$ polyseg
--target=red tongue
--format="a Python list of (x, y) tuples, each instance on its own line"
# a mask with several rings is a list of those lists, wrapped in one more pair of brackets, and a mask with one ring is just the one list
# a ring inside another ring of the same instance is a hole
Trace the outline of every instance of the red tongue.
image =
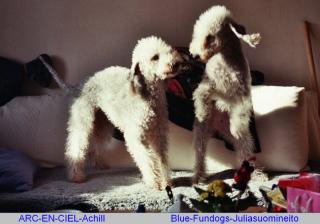
[(167, 92), (169, 92), (181, 97), (186, 98), (186, 96), (184, 92), (184, 90), (178, 81), (174, 79), (170, 79), (172, 80), (167, 80), (166, 83), (167, 88)]

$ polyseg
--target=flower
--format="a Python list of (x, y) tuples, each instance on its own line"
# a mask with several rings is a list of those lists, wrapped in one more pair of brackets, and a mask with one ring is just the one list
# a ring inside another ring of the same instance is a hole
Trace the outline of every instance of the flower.
[(202, 201), (206, 200), (209, 196), (209, 193), (208, 192), (204, 192), (200, 194), (200, 196), (199, 200)]
[(223, 181), (221, 180), (215, 180), (210, 184), (208, 186), (207, 191), (213, 194), (214, 197), (223, 197), (225, 196), (227, 192), (231, 192), (231, 190), (230, 186)]

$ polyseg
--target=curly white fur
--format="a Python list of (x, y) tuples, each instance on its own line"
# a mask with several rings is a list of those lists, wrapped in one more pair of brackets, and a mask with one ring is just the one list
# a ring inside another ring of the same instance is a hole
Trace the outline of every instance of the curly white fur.
[(253, 143), (249, 127), (250, 117), (252, 112), (251, 91), (251, 77), (248, 63), (243, 54), (241, 47), (240, 41), (233, 31), (231, 30), (230, 25), (240, 27), (232, 20), (230, 11), (223, 6), (214, 6), (203, 13), (199, 18), (195, 24), (192, 39), (189, 50), (193, 56), (201, 59), (206, 65), (202, 81), (196, 89), (193, 94), (196, 118), (195, 129), (195, 139), (196, 161), (194, 180), (196, 183), (205, 173), (205, 166), (204, 161), (208, 136), (210, 133), (210, 125), (212, 106), (215, 105), (219, 110), (228, 112), (229, 115), (230, 131), (234, 138), (235, 147), (240, 153), (240, 159), (245, 159), (252, 153), (253, 147)]
[(111, 123), (123, 132), (128, 150), (137, 164), (142, 174), (144, 182), (150, 187), (158, 189), (163, 189), (169, 184), (169, 180), (167, 160), (167, 108), (163, 80), (174, 75), (176, 65), (181, 59), (179, 55), (168, 45), (164, 41), (159, 38), (152, 36), (139, 41), (134, 49), (132, 56), (132, 64), (131, 69), (116, 66), (107, 68), (97, 73), (86, 82), (79, 97), (75, 99), (70, 111), (70, 116), (68, 124), (68, 135), (65, 155), (69, 165), (69, 176), (72, 181), (81, 182), (85, 180), (84, 168), (84, 164), (88, 151), (90, 134), (92, 135), (95, 117), (95, 112), (99, 110), (103, 111)]

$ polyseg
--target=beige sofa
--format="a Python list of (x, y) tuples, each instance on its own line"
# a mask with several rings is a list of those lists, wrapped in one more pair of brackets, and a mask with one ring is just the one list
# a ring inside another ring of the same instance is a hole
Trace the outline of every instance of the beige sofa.
[[(309, 153), (309, 141), (314, 143), (311, 152), (314, 158), (320, 155), (319, 144), (313, 139), (308, 139), (308, 109), (306, 101), (306, 94), (303, 88), (295, 87), (265, 86), (255, 86), (252, 91), (257, 130), (261, 145), (262, 152), (257, 154), (258, 162), (268, 170), (277, 171), (298, 171), (306, 165)], [(68, 116), (68, 108), (71, 98), (59, 91), (53, 91), (50, 95), (17, 97), (6, 105), (0, 108), (0, 147), (21, 150), (40, 162), (42, 166), (55, 166), (64, 165), (64, 146), (66, 135), (66, 124)], [(192, 147), (192, 133), (170, 122), (169, 145), (169, 160), (172, 169), (179, 169), (188, 170), (192, 169), (194, 162), (194, 153)], [(222, 141), (212, 138), (208, 145), (208, 169), (213, 172), (237, 166), (235, 153), (226, 149)], [(126, 150), (123, 142), (113, 139), (105, 144), (106, 152), (105, 159), (111, 167), (131, 167), (135, 165)]]

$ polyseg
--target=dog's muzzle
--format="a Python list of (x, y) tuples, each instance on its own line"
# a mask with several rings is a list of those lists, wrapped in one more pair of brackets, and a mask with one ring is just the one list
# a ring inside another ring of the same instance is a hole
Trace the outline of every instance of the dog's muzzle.
[(177, 73), (179, 70), (182, 64), (183, 63), (177, 62), (176, 63), (172, 65), (172, 69), (171, 69), (173, 74)]
[(174, 63), (174, 64), (170, 66), (170, 69), (167, 73), (166, 71), (166, 75), (167, 77), (165, 78), (172, 78), (176, 76), (179, 72), (182, 65), (181, 62), (178, 62)]
[(200, 61), (200, 56), (197, 54), (198, 55), (194, 55), (193, 58), (194, 61)]

